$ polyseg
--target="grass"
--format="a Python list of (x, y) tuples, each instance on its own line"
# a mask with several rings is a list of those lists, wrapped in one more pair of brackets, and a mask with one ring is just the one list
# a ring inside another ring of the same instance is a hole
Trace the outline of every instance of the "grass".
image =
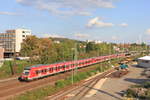
[[(41, 88), (35, 89), (31, 91), (25, 92), (25, 93), (13, 98), (10, 99), (13, 100), (40, 100), (47, 96), (52, 94), (58, 91), (63, 88), (72, 84), (72, 77), (68, 76), (70, 77), (65, 78), (67, 79), (62, 80), (58, 80), (55, 84), (55, 86), (45, 86)], [(118, 66), (118, 63), (123, 60), (125, 59), (112, 59), (110, 64), (109, 62), (108, 64), (108, 61), (102, 62), (102, 63), (90, 66), (91, 67), (95, 68), (94, 69), (86, 72), (78, 72), (75, 76), (74, 74), (73, 82), (75, 83), (85, 79), (100, 72), (102, 72), (112, 67), (111, 65)], [(4, 78), (13, 76), (11, 74), (10, 65), (14, 62), (6, 61), (2, 67), (0, 69), (0, 78)], [(32, 65), (26, 61), (17, 61), (16, 64), (17, 68), (16, 66), (17, 72), (16, 70), (16, 75), (20, 74), (22, 72), (24, 67), (27, 66)]]
[[(32, 63), (28, 61), (24, 60), (16, 60), (16, 64), (15, 65), (13, 61), (5, 61), (3, 65), (0, 69), (0, 79), (11, 78), (9, 77), (17, 76), (21, 74), (24, 68), (24, 67), (29, 66), (36, 64), (38, 63)], [(11, 66), (13, 66), (14, 71), (15, 69), (15, 73), (16, 74), (12, 75), (11, 70)], [(111, 61), (111, 65), (114, 61), (124, 60), (122, 59), (112, 59)], [(104, 64), (108, 65), (108, 63), (106, 62), (101, 63), (103, 64), (106, 65)], [(118, 64), (116, 63), (114, 63), (114, 66), (118, 66)], [(136, 58), (138, 57), (133, 57)]]
[(14, 77), (15, 76), (16, 76), (20, 74), (20, 72), (21, 74), (25, 66), (27, 66), (31, 65), (29, 62), (24, 60), (25, 61), (17, 60), (16, 59), (16, 63), (15, 66), (13, 61), (4, 61), (4, 63), (2, 67), (0, 69), (0, 79), (8, 78), (13, 76), (11, 72), (11, 65), (15, 71)]
[[(11, 78), (9, 77), (17, 76), (21, 74), (24, 68), (24, 67), (34, 65), (34, 63), (29, 62), (25, 60), (16, 60), (16, 64), (14, 64), (14, 61), (4, 61), (4, 63), (2, 67), (0, 67), (0, 79)], [(12, 65), (12, 67), (15, 72), (14, 73), (16, 74), (12, 75), (11, 67)]]
[[(72, 84), (72, 77), (70, 76), (65, 79), (60, 80), (56, 81), (55, 86), (47, 86), (40, 88), (32, 90), (33, 91), (25, 92), (25, 93), (13, 98), (10, 99), (13, 100), (40, 100), (47, 96), (52, 94), (58, 91), (63, 88)], [(111, 68), (111, 65), (107, 63), (109, 62), (106, 61), (104, 62), (103, 62), (100, 64), (98, 64), (90, 66), (90, 67), (94, 67), (95, 68), (86, 72), (78, 72), (78, 73), (74, 75), (73, 79), (74, 79), (73, 81), (74, 83), (79, 82), (82, 80), (83, 80), (87, 78), (100, 72), (106, 71), (106, 70)], [(115, 65), (123, 59), (113, 59), (112, 61), (111, 59), (111, 64)]]

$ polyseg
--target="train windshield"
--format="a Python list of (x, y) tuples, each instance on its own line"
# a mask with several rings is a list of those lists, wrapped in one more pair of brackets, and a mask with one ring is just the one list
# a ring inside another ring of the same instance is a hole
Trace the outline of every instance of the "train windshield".
[(26, 75), (29, 75), (29, 70), (24, 70), (24, 72), (22, 72)]

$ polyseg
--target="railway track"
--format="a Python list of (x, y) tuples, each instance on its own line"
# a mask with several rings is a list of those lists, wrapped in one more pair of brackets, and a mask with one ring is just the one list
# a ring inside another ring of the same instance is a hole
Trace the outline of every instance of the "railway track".
[[(59, 75), (54, 75), (49, 77), (38, 80), (37, 80), (30, 82), (20, 82), (16, 79), (6, 81), (2, 82), (0, 82), (0, 100), (5, 100), (9, 98), (14, 97), (16, 95), (18, 95), (27, 91), (28, 91), (38, 88), (48, 85), (54, 85), (57, 80), (64, 79), (68, 76), (69, 76), (73, 73), (70, 71), (67, 72), (58, 74)], [(91, 67), (86, 67), (84, 68), (78, 69), (79, 73), (80, 72), (91, 70), (95, 68)]]
[[(54, 75), (50, 77), (44, 78), (37, 81), (27, 82), (20, 82), (16, 79), (6, 81), (2, 82), (0, 82), (0, 100), (5, 100), (7, 99), (15, 96), (25, 92), (28, 91), (41, 87), (48, 85), (54, 85), (57, 80), (64, 79), (68, 76), (69, 76), (73, 73), (70, 71), (67, 72), (58, 74), (59, 75)], [(101, 74), (103, 75), (96, 77), (98, 78), (91, 79), (85, 82), (83, 82), (83, 94), (81, 94), (81, 92), (77, 94), (76, 93), (76, 97), (79, 97), (79, 99), (85, 94), (86, 94), (87, 91), (89, 91), (89, 89), (84, 89), (85, 85), (86, 87), (87, 85), (92, 87), (99, 79), (100, 81), (100, 78), (105, 77), (105, 75), (109, 73), (111, 72), (107, 71), (106, 73), (106, 74), (105, 74)], [(95, 67), (86, 67), (84, 68), (78, 69), (79, 72), (82, 72), (90, 70), (95, 69)], [(75, 84), (78, 85), (78, 86), (75, 87), (79, 89), (79, 84)], [(74, 89), (73, 86), (72, 88)], [(63, 97), (65, 96), (60, 96)], [(61, 100), (60, 98), (59, 100)]]
[(46, 100), (81, 100), (85, 97), (89, 95), (88, 94), (91, 90), (95, 90), (97, 91), (94, 87), (101, 79), (110, 78), (119, 78), (127, 74), (130, 71), (124, 71), (120, 70), (120, 71), (114, 69), (110, 69), (112, 70), (109, 70), (105, 72), (101, 73), (103, 74), (98, 75), (95, 77), (91, 79), (80, 82), (73, 86), (65, 88), (61, 91), (57, 93), (46, 98)]
[[(80, 100), (90, 91), (93, 86), (96, 86), (94, 85), (98, 83), (97, 82), (104, 78), (109, 76), (111, 74), (117, 71), (115, 69), (111, 69), (111, 70), (104, 72), (101, 74), (91, 79), (84, 81), (80, 82), (74, 86), (70, 87), (71, 88), (66, 88), (59, 92), (55, 94), (50, 96), (47, 98), (45, 99), (48, 100)], [(72, 96), (68, 96), (72, 93), (74, 94)]]

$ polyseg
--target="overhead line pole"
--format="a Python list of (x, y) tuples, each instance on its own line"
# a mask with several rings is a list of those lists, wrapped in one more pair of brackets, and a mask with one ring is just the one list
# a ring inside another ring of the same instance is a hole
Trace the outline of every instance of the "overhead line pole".
[[(73, 55), (73, 62), (75, 63), (77, 61), (78, 57), (77, 55), (78, 55), (77, 47), (77, 43), (75, 43), (75, 46), (73, 50), (74, 50)], [(77, 66), (75, 69), (75, 73), (74, 70), (74, 68), (72, 68), (72, 85), (74, 82), (74, 74), (78, 73), (77, 72)], [(72, 66), (76, 66), (77, 65), (75, 64)]]
[[(77, 61), (78, 59), (78, 52), (77, 47), (77, 43), (75, 43), (75, 49), (74, 54), (75, 52), (74, 57), (74, 61)], [(78, 69), (76, 66), (75, 71), (75, 75), (77, 73), (77, 69)]]

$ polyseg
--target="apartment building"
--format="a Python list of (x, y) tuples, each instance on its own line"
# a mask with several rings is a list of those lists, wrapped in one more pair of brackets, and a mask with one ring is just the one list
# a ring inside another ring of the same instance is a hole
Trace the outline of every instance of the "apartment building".
[(19, 53), (21, 49), (21, 44), (26, 37), (30, 35), (31, 35), (31, 30), (25, 29), (15, 29), (13, 30), (6, 30), (6, 33), (0, 33), (0, 47), (4, 48), (5, 55), (8, 56), (15, 54), (14, 53), (14, 52)]
[(4, 56), (4, 48), (1, 48), (0, 46), (0, 61), (3, 60)]

